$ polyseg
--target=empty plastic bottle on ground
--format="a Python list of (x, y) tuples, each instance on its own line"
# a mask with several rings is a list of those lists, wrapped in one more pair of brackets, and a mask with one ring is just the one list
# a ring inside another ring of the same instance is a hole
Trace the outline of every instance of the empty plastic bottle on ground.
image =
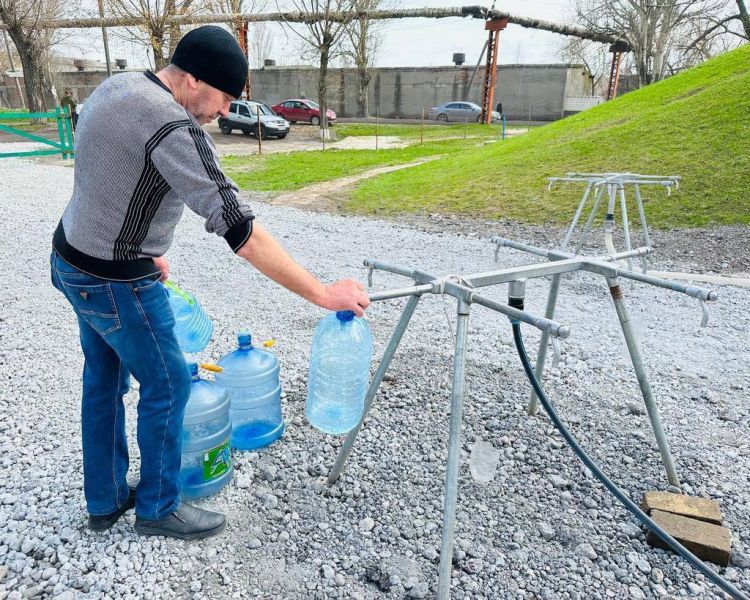
[(194, 498), (206, 496), (217, 492), (229, 482), (233, 475), (233, 464), (231, 459), (230, 442), (232, 429), (229, 414), (230, 402), (226, 391), (214, 383), (200, 378), (197, 364), (191, 362), (189, 366), (192, 377), (191, 392), (184, 414), (182, 440), (182, 459), (180, 477), (183, 498)]
[(174, 331), (181, 349), (184, 353), (193, 354), (200, 352), (205, 349), (211, 338), (213, 331), (213, 324), (204, 311), (196, 298), (191, 294), (181, 289), (170, 280), (165, 284), (169, 294), (169, 300), (175, 319)]
[(280, 437), (284, 430), (280, 398), (279, 363), (277, 357), (271, 352), (252, 346), (250, 333), (239, 333), (238, 338), (238, 348), (217, 361), (222, 371), (216, 375), (216, 382), (227, 390), (230, 400), (230, 415), (233, 428), (232, 447), (243, 450), (260, 448), (268, 445)]
[(372, 356), (372, 338), (369, 326), (365, 319), (355, 317), (353, 311), (340, 311), (328, 315), (318, 324), (313, 337), (309, 369), (306, 414), (309, 421), (313, 426), (327, 433), (340, 434), (349, 431), (359, 423), (364, 411), (364, 402), (369, 380), (369, 368)]

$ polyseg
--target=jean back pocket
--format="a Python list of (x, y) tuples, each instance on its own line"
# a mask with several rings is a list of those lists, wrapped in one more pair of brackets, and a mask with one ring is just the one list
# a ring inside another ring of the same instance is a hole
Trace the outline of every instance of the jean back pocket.
[(78, 315), (100, 334), (105, 335), (119, 329), (121, 325), (110, 283), (92, 284), (87, 285), (70, 283), (60, 276), (61, 282), (67, 297)]

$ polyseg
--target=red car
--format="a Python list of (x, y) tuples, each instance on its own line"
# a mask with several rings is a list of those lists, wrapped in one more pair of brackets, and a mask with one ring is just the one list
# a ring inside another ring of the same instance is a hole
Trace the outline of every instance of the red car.
[[(272, 107), (273, 111), (284, 118), (291, 123), (302, 122), (307, 122), (313, 125), (320, 125), (320, 108), (317, 102), (307, 99), (291, 99), (282, 102)], [(333, 110), (329, 109), (327, 111), (328, 124), (332, 125), (336, 119), (336, 115)]]

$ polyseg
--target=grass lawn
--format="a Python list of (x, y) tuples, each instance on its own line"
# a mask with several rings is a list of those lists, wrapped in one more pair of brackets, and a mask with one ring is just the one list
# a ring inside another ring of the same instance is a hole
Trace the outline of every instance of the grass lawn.
[(374, 168), (412, 162), (421, 158), (438, 155), (451, 155), (469, 149), (473, 150), (484, 142), (474, 139), (458, 140), (430, 141), (401, 148), (377, 150), (347, 150), (331, 149), (324, 151), (305, 151), (262, 155), (240, 156), (228, 156), (221, 159), (222, 166), (242, 190), (277, 191), (298, 189), (311, 184), (352, 175)]
[[(501, 126), (496, 124), (488, 126), (475, 123), (443, 125), (425, 123), (423, 135), (425, 140), (461, 137), (465, 135), (476, 138), (483, 138), (487, 139), (500, 138), (501, 134)], [(397, 136), (408, 141), (415, 141), (420, 139), (420, 125), (410, 124), (379, 124), (377, 128), (378, 135), (385, 136)], [(339, 123), (332, 128), (339, 139), (356, 136), (373, 136), (377, 133), (375, 123)], [(520, 127), (513, 127), (514, 130)]]
[(565, 224), (571, 219), (583, 187), (561, 185), (547, 193), (546, 178), (570, 171), (620, 171), (683, 176), (681, 190), (667, 198), (663, 191), (650, 190), (644, 193), (648, 222), (655, 227), (703, 226), (713, 224), (750, 224), (750, 141), (750, 44), (676, 76), (574, 116), (532, 130), (527, 134), (500, 143), (476, 147), (412, 169), (390, 173), (360, 183), (345, 207), (348, 211), (363, 214), (392, 214), (404, 212), (449, 212), (489, 218), (505, 217), (528, 222)]

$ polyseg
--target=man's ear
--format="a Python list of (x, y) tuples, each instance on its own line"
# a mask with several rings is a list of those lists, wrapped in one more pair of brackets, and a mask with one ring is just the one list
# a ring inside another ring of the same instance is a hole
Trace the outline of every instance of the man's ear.
[(188, 88), (192, 91), (193, 91), (197, 90), (199, 86), (200, 80), (195, 77), (191, 74), (187, 74), (186, 80), (187, 78)]

